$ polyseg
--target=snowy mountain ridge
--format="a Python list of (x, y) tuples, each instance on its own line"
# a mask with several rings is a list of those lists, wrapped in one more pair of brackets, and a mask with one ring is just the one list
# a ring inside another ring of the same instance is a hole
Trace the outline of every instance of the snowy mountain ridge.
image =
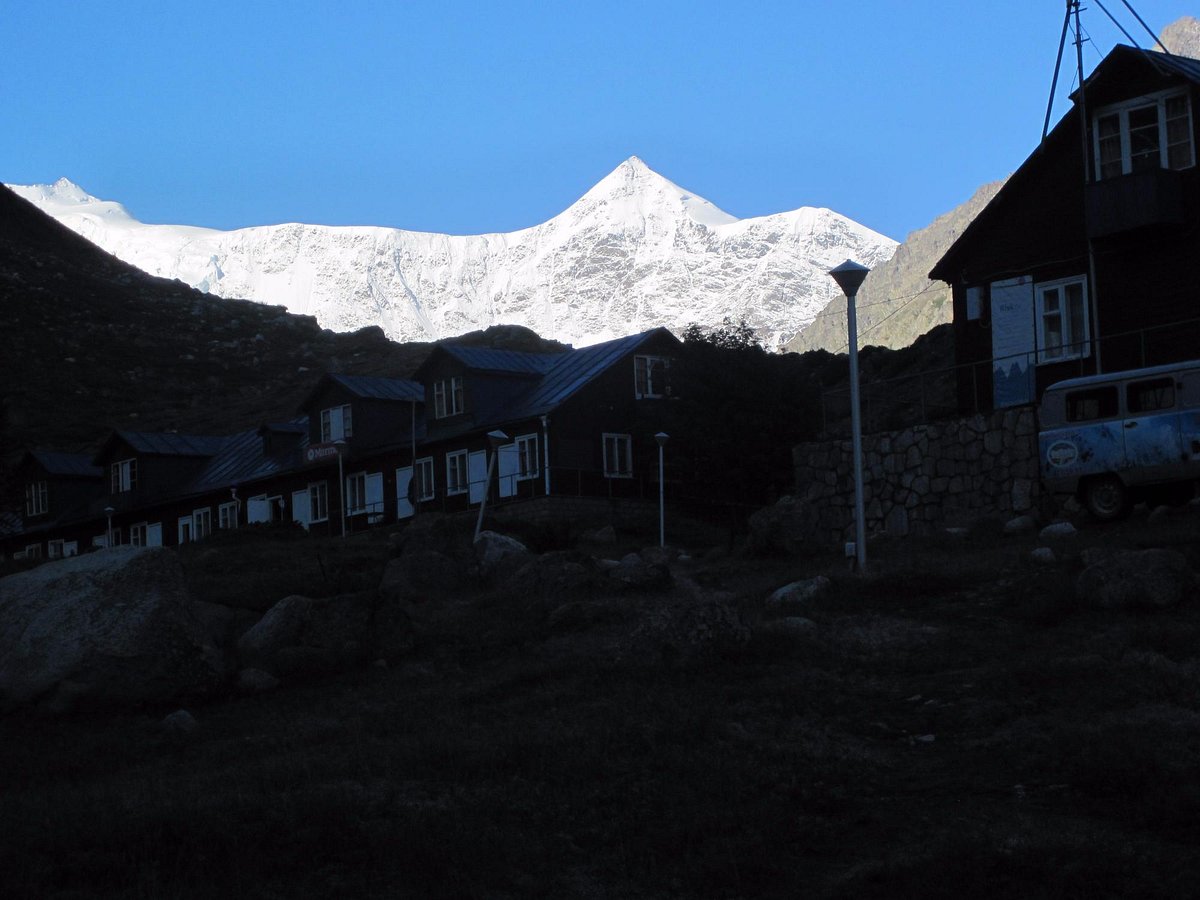
[(562, 213), (542, 224), (514, 232), (461, 236), (369, 226), (335, 227), (293, 223), (225, 231), (190, 226), (145, 224), (134, 219), (119, 203), (98, 199), (64, 178), (52, 185), (10, 186), (15, 192), (110, 253), (154, 275), (176, 279), (214, 294), (286, 306), (292, 312), (314, 315), (324, 327), (343, 332), (377, 324), (395, 340), (432, 340), (498, 324), (522, 324), (549, 338), (580, 346), (662, 325), (678, 331), (693, 323), (709, 326), (744, 318), (771, 347), (800, 331), (838, 292), (827, 271), (848, 257), (872, 267), (890, 258), (897, 243), (829, 210), (809, 207), (757, 218), (737, 219), (651, 170), (638, 157), (630, 157)]

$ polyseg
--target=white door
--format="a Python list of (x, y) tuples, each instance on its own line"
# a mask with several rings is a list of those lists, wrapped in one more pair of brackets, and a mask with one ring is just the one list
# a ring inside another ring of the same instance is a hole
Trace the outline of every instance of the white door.
[(179, 546), (185, 544), (192, 540), (192, 516), (178, 518), (177, 533)]
[(292, 494), (293, 520), (298, 523), (307, 531), (310, 523), (310, 497), (309, 492), (306, 488), (305, 490), (295, 491)]
[(486, 451), (477, 451), (469, 454), (468, 469), (469, 493), (469, 502), (473, 504), (482, 502), (486, 493), (487, 459)]
[(396, 469), (396, 480), (397, 518), (402, 519), (411, 517), (415, 511), (408, 497), (408, 493), (413, 476), (413, 468), (411, 466)]
[(365, 487), (365, 498), (368, 515), (368, 524), (375, 524), (382, 521), (384, 502), (383, 477), (382, 473), (371, 473), (366, 476)]
[(262, 523), (270, 522), (270, 502), (265, 495), (258, 496), (249, 498), (247, 502), (247, 524)]
[(146, 532), (146, 546), (152, 547), (162, 546), (162, 522), (147, 525)]
[(512, 443), (498, 448), (499, 457), (497, 462), (499, 497), (503, 498), (515, 495), (516, 491), (517, 476), (519, 472), (519, 459), (516, 444)]

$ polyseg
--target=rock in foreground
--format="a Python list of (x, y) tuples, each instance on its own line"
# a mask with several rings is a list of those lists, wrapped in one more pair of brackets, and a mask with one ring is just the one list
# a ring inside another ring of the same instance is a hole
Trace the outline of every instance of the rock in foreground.
[(224, 680), (224, 660), (191, 610), (180, 564), (174, 553), (167, 549), (116, 548), (64, 560), (0, 579), (0, 707), (12, 707), (44, 700), (48, 708), (62, 709), (55, 696), (66, 689), (74, 698), (89, 697), (91, 702), (124, 706), (165, 701), (212, 690)]

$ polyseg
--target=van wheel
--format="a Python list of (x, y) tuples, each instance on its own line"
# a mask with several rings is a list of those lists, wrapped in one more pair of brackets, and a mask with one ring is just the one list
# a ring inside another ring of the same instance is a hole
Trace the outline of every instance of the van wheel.
[(1119, 478), (1113, 475), (1105, 475), (1089, 481), (1083, 491), (1083, 503), (1092, 516), (1101, 521), (1112, 521), (1123, 517), (1129, 510), (1128, 492)]

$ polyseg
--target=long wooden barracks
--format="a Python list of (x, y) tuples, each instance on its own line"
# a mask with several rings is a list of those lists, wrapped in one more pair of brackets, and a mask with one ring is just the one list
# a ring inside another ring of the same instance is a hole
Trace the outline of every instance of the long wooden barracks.
[[(636, 497), (657, 495), (656, 434), (665, 428), (671, 363), (680, 343), (668, 330), (661, 328), (589, 347), (550, 354), (439, 344), (410, 380), (328, 374), (314, 387), (294, 419), (223, 437), (113, 430), (93, 456), (30, 449), (18, 463), (17, 476), (25, 491), (21, 514), (0, 515), (0, 558), (60, 558), (105, 545), (170, 546), (201, 540), (216, 530), (291, 521), (314, 533), (337, 534), (405, 520), (421, 510), (456, 511), (478, 506), (487, 495), (489, 505), (550, 496)], [(494, 474), (487, 476), (490, 448), (495, 448)]]

